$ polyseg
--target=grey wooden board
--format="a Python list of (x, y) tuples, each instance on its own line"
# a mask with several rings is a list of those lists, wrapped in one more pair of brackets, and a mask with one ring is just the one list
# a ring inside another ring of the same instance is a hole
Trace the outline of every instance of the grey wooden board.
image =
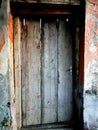
[(71, 71), (72, 65), (72, 42), (71, 31), (69, 27), (70, 27), (70, 24), (65, 21), (60, 21), (59, 23), (58, 40), (58, 76), (59, 80), (58, 87), (58, 121), (64, 121), (71, 120), (72, 116), (73, 104), (73, 98), (72, 91), (73, 93), (72, 86), (72, 75)]
[(44, 24), (44, 36), (43, 41), (44, 47), (43, 47), (42, 64), (42, 81), (43, 103), (42, 110), (43, 108), (42, 123), (49, 123), (56, 122), (57, 120), (57, 37), (56, 22), (47, 22), (45, 23)]
[(22, 105), (23, 119), (22, 117), (23, 122), (23, 126), (27, 126), (35, 124), (46, 123), (51, 123), (70, 120), (72, 119), (73, 106), (72, 83), (72, 74), (70, 69), (72, 66), (72, 41), (70, 24), (60, 20), (58, 26), (58, 28), (56, 24), (56, 20), (52, 21), (43, 21), (43, 35), (41, 45), (41, 49), (39, 45), (40, 41), (40, 25), (39, 21), (26, 21), (25, 26), (22, 26), (22, 79)]
[(40, 48), (38, 48), (40, 38), (39, 33), (40, 29), (39, 24), (40, 26), (39, 22), (35, 21), (32, 22), (28, 21), (30, 22), (26, 22), (25, 28), (25, 32), (23, 29), (22, 36), (23, 34), (22, 45), (22, 78), (22, 93), (23, 117), (23, 124), (24, 126), (34, 124), (40, 124), (41, 114), (41, 99), (40, 82)]

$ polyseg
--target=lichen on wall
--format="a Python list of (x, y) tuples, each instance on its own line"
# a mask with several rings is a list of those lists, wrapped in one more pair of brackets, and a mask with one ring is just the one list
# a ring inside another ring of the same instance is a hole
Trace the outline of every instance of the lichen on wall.
[(98, 5), (87, 2), (86, 5), (86, 12), (85, 29), (85, 56), (84, 58), (85, 62), (84, 79), (84, 123), (87, 124), (87, 128), (90, 130), (98, 130)]

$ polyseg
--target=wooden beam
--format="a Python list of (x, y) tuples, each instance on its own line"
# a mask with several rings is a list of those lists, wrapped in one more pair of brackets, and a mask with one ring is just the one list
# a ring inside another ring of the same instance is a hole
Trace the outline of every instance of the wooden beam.
[(16, 2), (12, 2), (10, 3), (11, 7), (11, 11), (13, 15), (18, 16), (26, 16), (24, 17), (29, 16), (41, 16), (58, 15), (73, 14), (77, 15), (75, 14), (79, 13), (80, 7), (80, 5), (70, 5), (58, 4), (54, 4), (38, 3), (24, 3)]

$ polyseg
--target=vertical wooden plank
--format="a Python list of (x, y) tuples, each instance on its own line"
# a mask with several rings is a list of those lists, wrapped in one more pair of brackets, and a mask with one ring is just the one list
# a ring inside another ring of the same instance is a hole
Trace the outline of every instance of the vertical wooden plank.
[(58, 76), (59, 80), (58, 87), (58, 121), (64, 121), (71, 120), (72, 118), (73, 101), (72, 90), (73, 92), (72, 85), (72, 75), (71, 71), (72, 65), (72, 41), (71, 32), (70, 21), (64, 21), (60, 20), (59, 26), (58, 39)]
[[(22, 58), (22, 89), (22, 93), (23, 111), (23, 125), (26, 126), (34, 124), (40, 124), (41, 114), (41, 100), (40, 81), (41, 83), (40, 74), (40, 66), (41, 68), (40, 61), (40, 48), (39, 44), (40, 40), (40, 23), (37, 21), (27, 21), (26, 24), (26, 28), (25, 32), (23, 31), (24, 38), (22, 42), (23, 45), (22, 46), (23, 51)], [(26, 32), (26, 36), (25, 34)]]
[[(15, 94), (14, 79), (15, 81), (14, 74), (14, 56), (13, 58), (14, 52), (13, 53), (14, 49), (14, 42), (13, 40), (14, 36), (13, 38), (14, 29), (13, 31), (14, 27), (13, 25), (14, 25), (13, 17), (11, 13), (9, 13), (9, 19), (8, 28), (8, 32), (5, 33), (8, 33), (9, 36), (8, 39), (6, 39), (8, 43), (8, 45), (7, 47), (7, 43), (4, 48), (8, 47), (8, 50), (9, 52), (7, 53), (8, 55), (8, 72), (9, 80), (8, 78), (9, 82), (9, 91), (7, 90), (6, 86), (2, 87), (1, 92), (2, 94), (1, 93), (0, 98), (1, 98), (0, 100), (2, 100), (2, 99), (6, 101), (5, 102), (7, 101), (6, 98), (8, 99), (8, 95), (11, 97), (9, 97), (11, 105), (10, 111), (11, 109), (11, 117), (12, 121), (13, 121), (11, 125), (14, 130), (17, 130), (17, 126), (16, 113), (16, 105), (15, 98)], [(2, 77), (2, 79), (0, 81), (1, 83), (0, 84), (4, 82), (5, 82), (5, 83), (1, 85), (6, 85), (6, 84), (5, 80), (6, 81), (4, 77)], [(6, 57), (7, 55), (5, 55), (6, 53), (4, 53), (4, 55), (5, 59), (3, 60), (5, 60), (2, 65), (5, 64), (6, 67)], [(5, 95), (5, 92), (4, 94), (3, 91), (6, 91), (4, 92), (8, 91), (8, 93), (9, 93), (11, 94)], [(4, 115), (2, 112), (0, 116), (2, 116), (2, 113), (4, 117)], [(4, 41), (5, 43), (5, 39), (4, 37)], [(4, 99), (2, 98), (5, 97), (5, 99)], [(3, 93), (3, 95), (5, 96), (2, 96), (2, 95)], [(6, 29), (5, 31), (7, 31)], [(4, 68), (4, 66), (2, 67)], [(2, 70), (4, 71), (6, 70)], [(3, 101), (2, 103), (4, 103)]]
[(22, 71), (21, 76), (21, 80), (22, 94), (22, 126), (26, 125), (27, 124), (26, 119), (26, 113), (25, 115), (26, 109), (26, 100), (25, 102), (26, 98), (26, 92), (27, 86), (26, 75), (26, 71), (27, 67), (26, 69), (27, 63), (26, 61), (27, 57), (26, 45), (27, 43), (27, 26), (23, 26), (23, 21), (21, 21), (22, 23), (21, 22), (22, 27), (21, 31), (22, 29), (21, 34), (22, 34), (21, 39), (21, 45), (22, 43), (21, 48), (22, 52), (21, 57), (22, 66), (21, 64)]
[(21, 52), (20, 54), (21, 46), (20, 48), (21, 45), (20, 40), (21, 42), (20, 36), (21, 38), (21, 34), (20, 30), (21, 32), (20, 28), (21, 30), (20, 21), (18, 17), (16, 18), (14, 18), (14, 67), (15, 81), (15, 91), (16, 105), (16, 111), (17, 125), (20, 129), (21, 125)]
[(44, 22), (44, 42), (43, 40), (44, 46), (43, 50), (42, 63), (42, 88), (43, 86), (42, 91), (43, 99), (42, 108), (43, 110), (42, 117), (43, 115), (42, 119), (42, 123), (49, 123), (56, 122), (57, 120), (57, 34), (56, 25), (56, 21), (52, 22)]
[(41, 67), (40, 54), (40, 25), (39, 21), (32, 21), (34, 22), (30, 22), (28, 28), (29, 32), (28, 33), (28, 38), (29, 52), (30, 50), (29, 55), (30, 59), (29, 66), (29, 84), (30, 88), (29, 91), (30, 95), (29, 96), (31, 100), (30, 99), (30, 104), (29, 104), (31, 108), (30, 107), (31, 112), (29, 112), (31, 120), (30, 118), (31, 121), (32, 119), (32, 124), (40, 124), (41, 120), (41, 90), (40, 92), (41, 88), (40, 89), (41, 85), (41, 76), (40, 71)]

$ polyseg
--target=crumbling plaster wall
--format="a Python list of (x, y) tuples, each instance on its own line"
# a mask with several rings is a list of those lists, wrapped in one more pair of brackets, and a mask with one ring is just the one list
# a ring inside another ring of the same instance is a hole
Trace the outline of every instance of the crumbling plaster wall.
[[(0, 10), (0, 130), (2, 125), (3, 126), (7, 124), (10, 125), (9, 121), (12, 120), (13, 127), (14, 126), (16, 126), (15, 119), (15, 109), (12, 108), (14, 108), (15, 100), (14, 91), (13, 68), (13, 42), (12, 38), (13, 34), (12, 17), (10, 13), (9, 0), (2, 0)], [(9, 120), (7, 120), (5, 122), (5, 118)], [(11, 103), (11, 107), (10, 109), (10, 105)]]
[[(86, 2), (86, 12), (85, 29), (85, 52), (84, 63), (85, 61), (84, 68), (85, 66), (84, 73), (84, 122), (86, 127), (90, 130), (98, 130), (98, 5), (89, 3), (90, 2)], [(93, 2), (95, 1), (93, 0), (92, 0)]]
[(1, 2), (0, 15), (0, 123), (3, 120), (4, 116), (4, 112), (2, 108), (3, 106), (5, 110), (6, 108), (7, 102), (9, 102), (9, 93), (8, 95), (9, 87), (9, 75), (8, 71), (9, 73), (8, 60), (9, 60), (8, 57), (9, 53), (8, 55), (9, 52), (8, 51), (9, 48), (8, 43), (8, 35), (7, 31), (8, 33), (7, 29), (8, 30), (7, 26), (8, 18), (8, 8), (7, 1), (5, 0), (3, 0), (2, 4)]

